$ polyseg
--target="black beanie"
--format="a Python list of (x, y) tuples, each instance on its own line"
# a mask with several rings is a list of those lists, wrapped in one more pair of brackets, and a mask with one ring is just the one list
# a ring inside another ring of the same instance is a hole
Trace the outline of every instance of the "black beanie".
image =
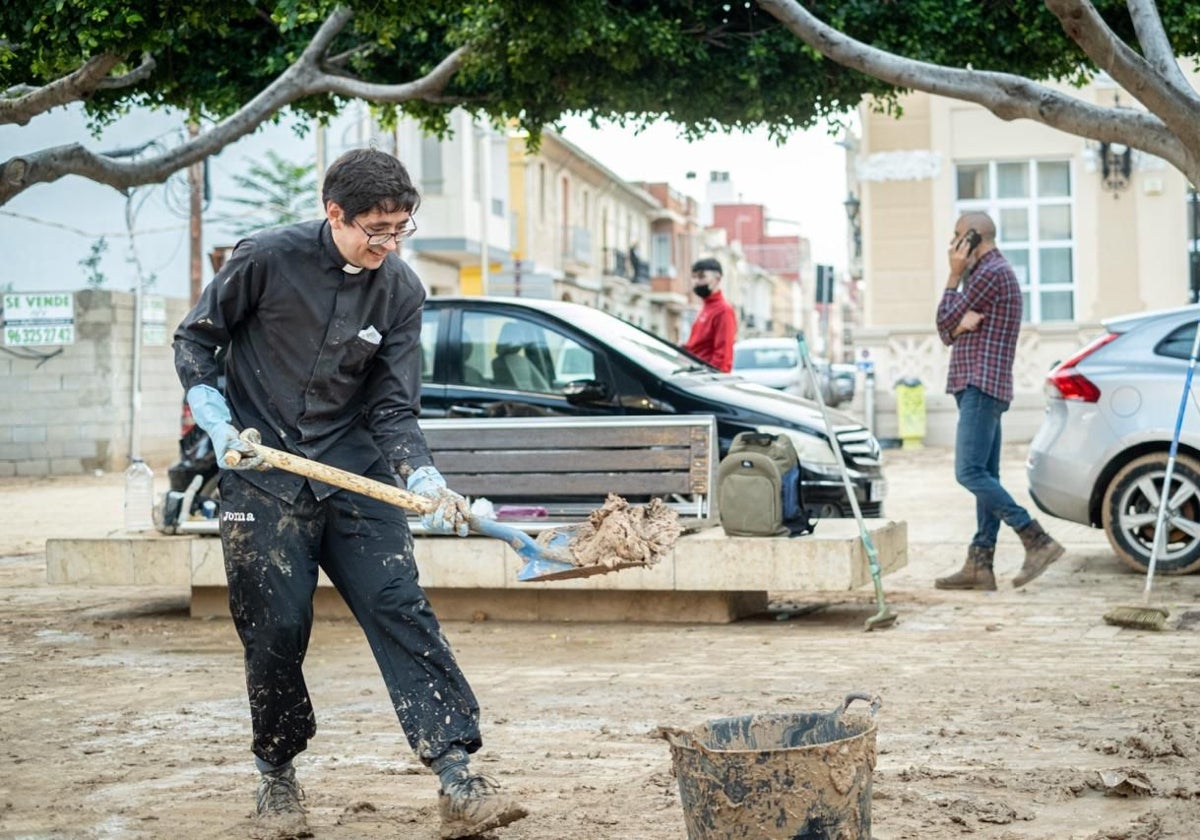
[(719, 261), (714, 258), (705, 258), (696, 261), (692, 266), (691, 272), (696, 273), (706, 271), (714, 271), (723, 276), (723, 270)]

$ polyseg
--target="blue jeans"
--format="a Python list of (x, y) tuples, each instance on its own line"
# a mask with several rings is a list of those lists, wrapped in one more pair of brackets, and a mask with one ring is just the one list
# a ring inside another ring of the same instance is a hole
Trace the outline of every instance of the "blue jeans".
[(970, 545), (994, 549), (1001, 521), (1018, 531), (1033, 521), (1028, 512), (1013, 499), (999, 481), (999, 467), (1001, 447), (1001, 419), (1009, 404), (994, 398), (972, 385), (955, 394), (959, 412), (955, 452), (955, 473), (957, 482), (976, 497), (977, 530)]

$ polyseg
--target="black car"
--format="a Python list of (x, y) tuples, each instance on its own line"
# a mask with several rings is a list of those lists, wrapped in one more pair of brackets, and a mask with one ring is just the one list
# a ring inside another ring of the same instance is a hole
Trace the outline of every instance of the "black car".
[[(736, 434), (748, 430), (787, 433), (801, 458), (804, 499), (813, 517), (853, 515), (817, 404), (718, 371), (669, 342), (609, 314), (587, 306), (563, 301), (466, 297), (431, 297), (426, 304), (422, 338), (424, 357), (421, 413), (425, 417), (486, 417), (515, 415), (710, 414), (716, 418), (722, 457)], [(886, 490), (878, 441), (860, 422), (842, 413), (830, 412), (836, 436), (865, 516), (880, 516)]]
[[(789, 435), (800, 458), (804, 501), (811, 517), (848, 517), (854, 514), (817, 404), (719, 371), (658, 336), (602, 311), (575, 303), (531, 298), (429, 297), (422, 324), (422, 417), (479, 418), (482, 427), (493, 417), (573, 415), (710, 414), (716, 418), (721, 457), (739, 432), (754, 430)], [(886, 489), (879, 444), (870, 431), (852, 417), (831, 410), (835, 434), (864, 516), (880, 517)], [(201, 483), (206, 486), (217, 472), (210, 452), (196, 453), (208, 444), (202, 432), (171, 474), (173, 491), (182, 492), (195, 473), (207, 469)], [(193, 515), (207, 499), (202, 492), (192, 500)]]

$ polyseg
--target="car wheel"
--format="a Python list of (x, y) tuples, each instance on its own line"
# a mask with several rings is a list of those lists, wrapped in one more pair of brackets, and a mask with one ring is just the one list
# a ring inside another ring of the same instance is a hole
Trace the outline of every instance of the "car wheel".
[[(1155, 453), (1137, 458), (1124, 466), (1108, 485), (1102, 505), (1102, 524), (1112, 547), (1123, 563), (1143, 573), (1147, 571), (1153, 544), (1160, 495), (1166, 471), (1167, 453)], [(1155, 572), (1168, 575), (1187, 574), (1200, 568), (1200, 462), (1190, 456), (1177, 455), (1173, 472), (1165, 527), (1165, 537), (1160, 556), (1156, 558)]]

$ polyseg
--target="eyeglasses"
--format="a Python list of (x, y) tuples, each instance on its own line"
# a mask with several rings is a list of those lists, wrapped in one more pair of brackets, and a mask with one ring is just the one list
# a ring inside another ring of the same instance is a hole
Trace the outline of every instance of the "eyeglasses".
[(417, 226), (414, 219), (411, 217), (404, 222), (404, 226), (400, 231), (393, 233), (372, 233), (362, 226), (356, 219), (352, 221), (366, 236), (368, 246), (378, 247), (386, 245), (394, 239), (398, 244), (400, 240), (409, 238), (416, 232)]

